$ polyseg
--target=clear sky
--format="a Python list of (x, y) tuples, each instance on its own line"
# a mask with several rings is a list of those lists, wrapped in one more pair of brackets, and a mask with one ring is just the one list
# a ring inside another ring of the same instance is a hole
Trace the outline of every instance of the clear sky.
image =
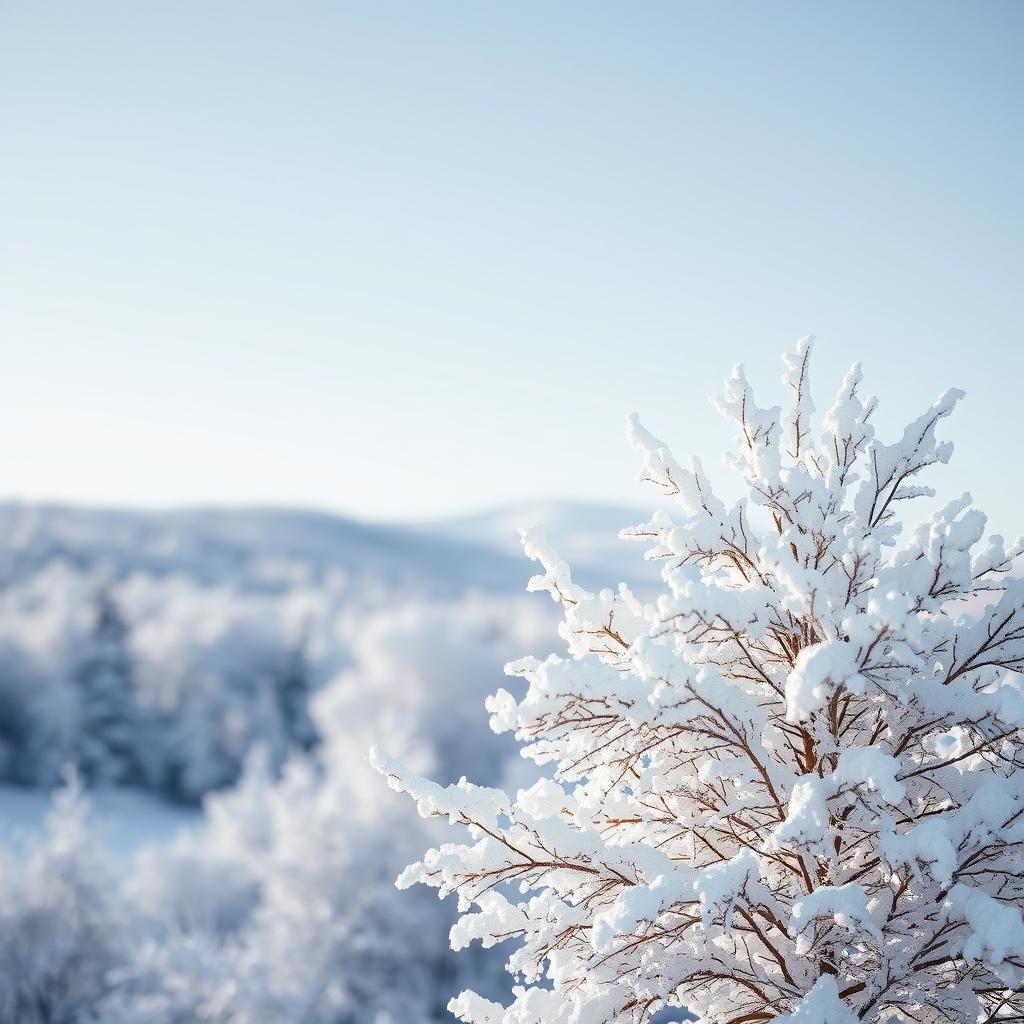
[(846, 365), (858, 358), (883, 405), (880, 427), (893, 432), (952, 383), (969, 391), (951, 431), (959, 450), (941, 485), (972, 492), (1000, 529), (1024, 532), (1021, 438), (1024, 130), (1024, 2), (404, 3), (45, 3), (0, 1), (0, 494), (109, 503), (253, 502), (324, 507), (365, 517), (419, 518), (542, 496), (633, 502), (643, 499), (622, 425), (632, 409), (682, 457), (699, 452), (713, 466), (729, 432), (705, 402), (735, 361), (745, 361), (766, 405), (781, 399), (779, 353), (803, 334), (817, 334), (816, 403), (824, 410)]

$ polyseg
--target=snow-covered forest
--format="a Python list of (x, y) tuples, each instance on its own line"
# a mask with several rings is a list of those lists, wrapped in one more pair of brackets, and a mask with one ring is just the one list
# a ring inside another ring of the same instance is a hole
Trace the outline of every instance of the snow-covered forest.
[[(503, 663), (525, 650), (545, 654), (556, 640), (550, 605), (522, 592), (528, 562), (501, 551), (506, 516), (493, 518), (493, 539), (480, 519), (475, 545), (452, 541), (444, 524), (419, 532), (293, 512), (127, 513), (11, 505), (0, 508), (0, 812), (3, 864), (0, 873), (0, 1020), (27, 1023), (105, 1021), (144, 1024), (179, 1022), (427, 1022), (441, 1019), (453, 984), (507, 989), (499, 960), (487, 954), (455, 957), (447, 948), (453, 909), (426, 894), (411, 901), (394, 891), (394, 877), (419, 848), (444, 836), (432, 826), (412, 826), (366, 762), (367, 747), (381, 741), (427, 774), (452, 782), (470, 765), (476, 778), (513, 787), (529, 777), (513, 746), (489, 733), (483, 699), (499, 683)], [(38, 826), (25, 805), (45, 807), (56, 787), (48, 825)]]

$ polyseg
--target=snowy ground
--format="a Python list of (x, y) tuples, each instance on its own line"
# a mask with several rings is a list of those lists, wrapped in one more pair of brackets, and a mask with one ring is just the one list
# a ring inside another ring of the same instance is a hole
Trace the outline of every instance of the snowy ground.
[[(127, 789), (106, 789), (90, 793), (92, 835), (114, 861), (124, 861), (143, 848), (168, 844), (185, 832), (197, 829), (203, 820), (201, 810), (174, 805), (142, 791)], [(16, 848), (24, 847), (26, 841), (41, 836), (51, 805), (50, 794), (43, 790), (0, 784), (0, 842), (11, 842)]]

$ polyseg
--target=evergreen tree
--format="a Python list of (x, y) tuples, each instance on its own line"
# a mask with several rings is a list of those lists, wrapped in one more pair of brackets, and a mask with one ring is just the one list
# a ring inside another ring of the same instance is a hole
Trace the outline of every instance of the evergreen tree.
[(112, 595), (104, 588), (96, 596), (94, 625), (73, 673), (80, 701), (80, 727), (76, 742), (75, 758), (84, 778), (91, 783), (111, 783), (130, 784), (140, 781), (139, 716), (135, 698), (131, 661), (126, 642), (127, 630)]

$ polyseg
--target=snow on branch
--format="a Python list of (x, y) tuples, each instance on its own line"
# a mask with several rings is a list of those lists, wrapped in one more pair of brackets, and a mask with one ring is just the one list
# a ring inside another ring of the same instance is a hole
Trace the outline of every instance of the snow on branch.
[(513, 732), (544, 777), (513, 797), (468, 785), (437, 788), (377, 754), (373, 763), (428, 814), (440, 814), (467, 829), (469, 842), (440, 845), (401, 877), (457, 894), (463, 917), (452, 933), (453, 944), (510, 942), (509, 969), (518, 978), (505, 1006), (464, 991), (449, 1009), (470, 1024), (643, 1024), (662, 1007), (686, 1007), (707, 1024), (846, 1024), (912, 1020), (927, 1024), (1024, 1020), (1024, 794), (1020, 734), (1024, 721), (1024, 582), (1015, 575), (1022, 546), (985, 533), (986, 519), (965, 493), (940, 507), (896, 549), (900, 512), (931, 490), (923, 479), (929, 466), (949, 461), (953, 445), (937, 435), (963, 394), (950, 389), (891, 444), (875, 436), (875, 399), (861, 397), (861, 368), (851, 368), (817, 427), (810, 389), (811, 338), (784, 357), (788, 409), (758, 407), (741, 365), (729, 376), (717, 407), (739, 430), (737, 453), (726, 461), (741, 477), (746, 497), (726, 509), (696, 458), (686, 468), (633, 416), (628, 429), (646, 480), (673, 504), (622, 535), (645, 542), (662, 571), (663, 593), (646, 604), (625, 588), (585, 592), (537, 530), (523, 534), (526, 553), (544, 568), (529, 584), (562, 603), (565, 655), (522, 659), (506, 667), (514, 682), (486, 701), (494, 730)]

